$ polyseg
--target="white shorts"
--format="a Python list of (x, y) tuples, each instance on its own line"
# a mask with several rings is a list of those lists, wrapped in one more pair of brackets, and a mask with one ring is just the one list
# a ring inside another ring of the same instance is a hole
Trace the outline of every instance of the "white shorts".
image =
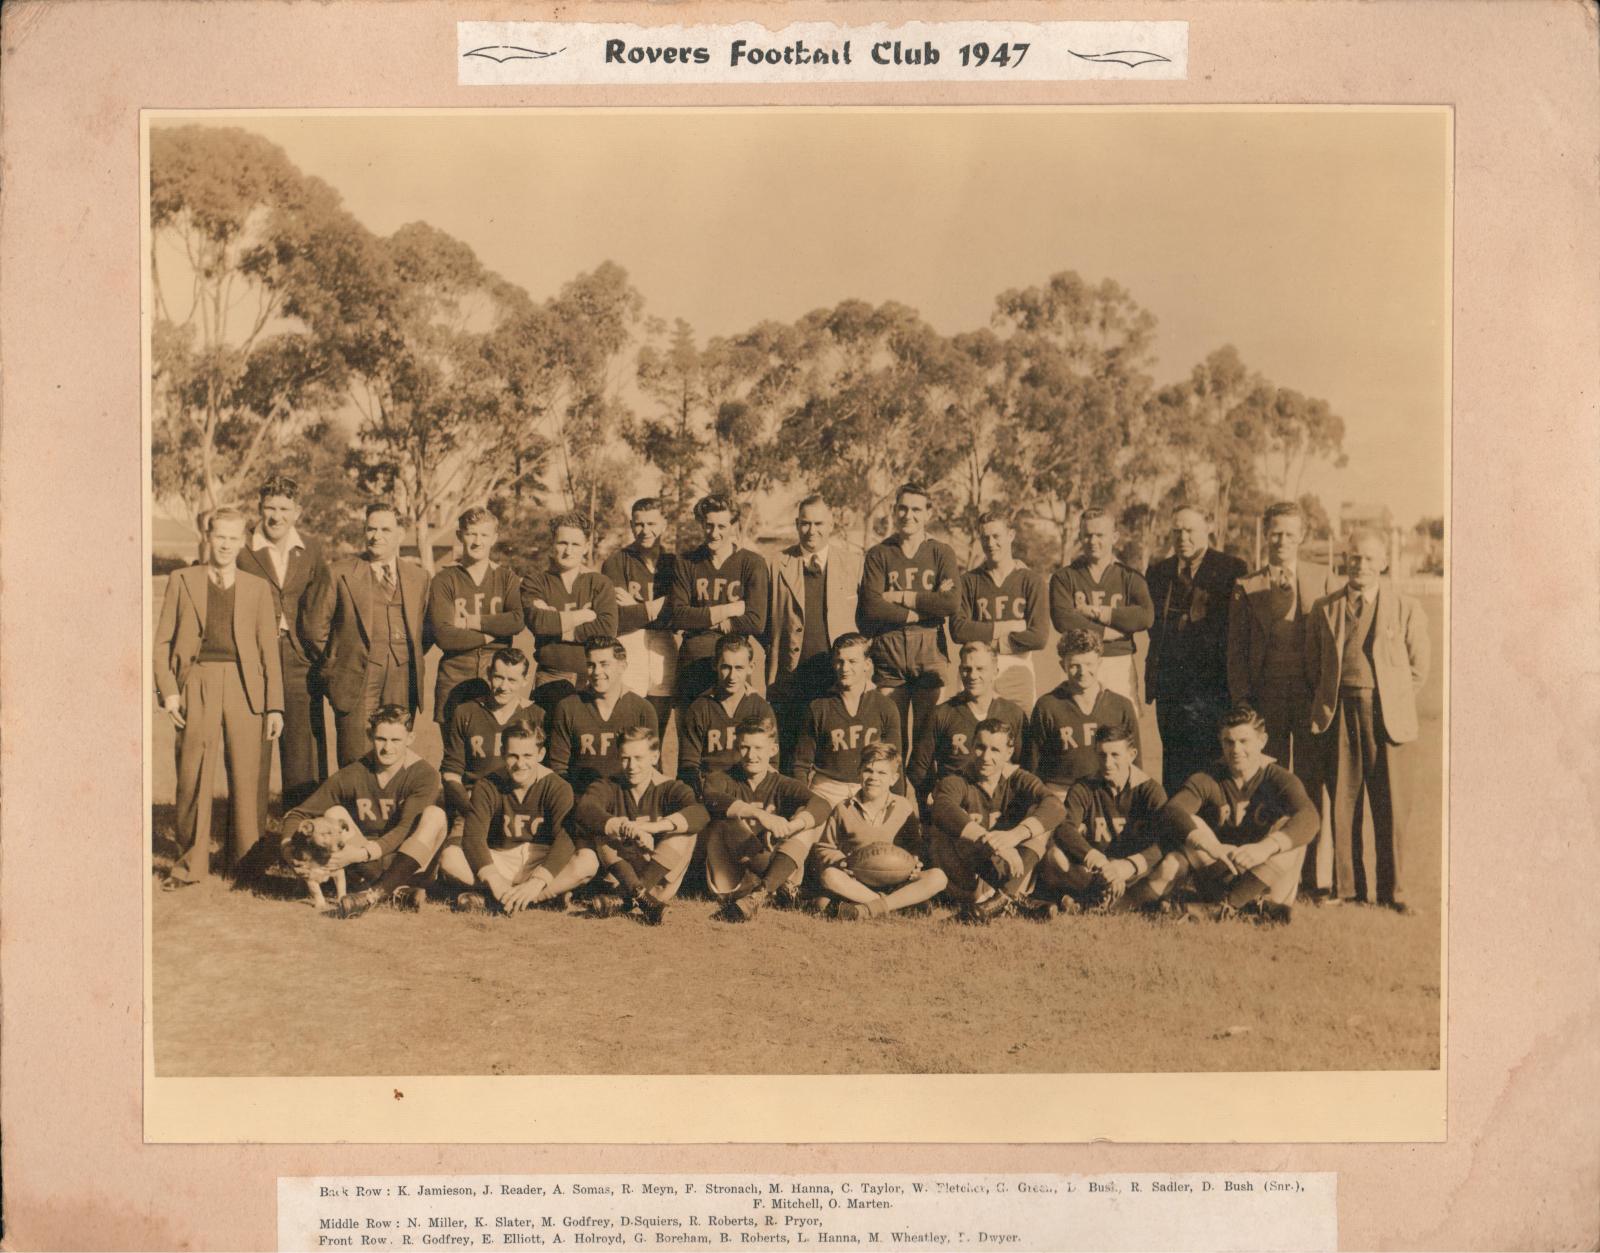
[(810, 784), (810, 789), (813, 794), (823, 799), (831, 809), (851, 798), (859, 791), (860, 785), (856, 783), (846, 783), (819, 775), (813, 778)]
[(994, 694), (1018, 704), (1026, 714), (1032, 709), (1037, 697), (1035, 673), (1033, 666), (1033, 652), (1003, 655), (997, 658), (998, 668), (994, 688)]
[(677, 645), (675, 637), (671, 632), (655, 630), (638, 630), (619, 637), (628, 655), (623, 674), (625, 687), (641, 696), (669, 696), (673, 692), (677, 667)]
[(551, 846), (546, 844), (520, 843), (504, 847), (490, 849), (493, 867), (514, 886), (523, 882), (548, 858)]
[(1102, 686), (1125, 697), (1139, 710), (1140, 702), (1137, 692), (1136, 654), (1129, 654), (1121, 656), (1103, 657), (1097, 677)]

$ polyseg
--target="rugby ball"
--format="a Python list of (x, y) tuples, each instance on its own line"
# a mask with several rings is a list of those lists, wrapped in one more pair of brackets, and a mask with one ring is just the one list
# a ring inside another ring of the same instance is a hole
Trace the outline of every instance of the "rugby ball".
[(912, 853), (893, 843), (879, 842), (859, 848), (848, 857), (847, 866), (852, 876), (865, 885), (875, 890), (896, 887), (910, 880), (920, 868), (920, 863)]

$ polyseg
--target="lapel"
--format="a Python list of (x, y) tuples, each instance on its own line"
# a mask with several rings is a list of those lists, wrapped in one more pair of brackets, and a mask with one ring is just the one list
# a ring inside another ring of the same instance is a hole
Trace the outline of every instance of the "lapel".
[[(402, 563), (397, 558), (396, 567), (403, 617), (414, 635), (418, 633), (422, 619), (422, 601), (426, 593), (427, 574), (421, 567)], [(488, 577), (486, 572), (485, 583)]]
[(372, 639), (371, 619), (374, 612), (377, 587), (369, 562), (363, 557), (357, 557), (354, 568), (345, 576), (347, 585), (351, 588), (351, 595), (360, 628), (368, 641)]
[(800, 555), (792, 550), (785, 550), (780, 558), (779, 567), (780, 578), (788, 587), (796, 604), (803, 613), (804, 601), (804, 587), (802, 566)]
[[(250, 637), (249, 620), (245, 603), (250, 587), (248, 576), (241, 577), (244, 573), (236, 569), (233, 600), (233, 620), (232, 627), (236, 651), (243, 657), (242, 641)], [(248, 612), (253, 616), (253, 604)]]
[(194, 608), (199, 625), (199, 632), (202, 637), (205, 630), (208, 599), (208, 576), (204, 566), (194, 566), (186, 568), (180, 572), (182, 583)]

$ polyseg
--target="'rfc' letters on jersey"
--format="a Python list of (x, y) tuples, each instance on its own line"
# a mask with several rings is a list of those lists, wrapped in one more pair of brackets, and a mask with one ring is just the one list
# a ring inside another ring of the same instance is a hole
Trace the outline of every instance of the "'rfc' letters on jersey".
[(470, 609), (467, 597), (454, 597), (455, 625), (464, 628), (469, 615), (476, 615), (480, 618), (486, 614), (493, 615), (503, 612), (503, 597), (496, 595), (487, 597), (481, 592), (471, 596)]
[(865, 727), (860, 724), (852, 724), (845, 728), (834, 728), (829, 731), (831, 749), (835, 752), (843, 752), (860, 748), (877, 741), (880, 737), (878, 727)]
[(395, 810), (396, 802), (390, 798), (379, 798), (376, 802), (368, 798), (357, 798), (355, 802), (358, 822), (365, 824), (387, 823)]
[(579, 738), (579, 753), (586, 756), (610, 756), (612, 744), (619, 737), (613, 732), (602, 732), (597, 735), (592, 733), (580, 733)]
[(702, 602), (719, 603), (729, 603), (743, 598), (742, 580), (729, 580), (719, 577), (714, 579), (696, 578), (696, 595)]

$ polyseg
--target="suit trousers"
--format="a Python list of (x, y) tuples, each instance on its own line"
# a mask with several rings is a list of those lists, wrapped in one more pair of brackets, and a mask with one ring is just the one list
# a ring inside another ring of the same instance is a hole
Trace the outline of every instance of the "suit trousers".
[(347, 712), (336, 712), (336, 749), (339, 766), (344, 767), (360, 759), (370, 748), (368, 724), (372, 713), (383, 704), (394, 704), (410, 710), (410, 662), (395, 662), (386, 655), (368, 660), (364, 689), (358, 707)]
[(1321, 831), (1309, 846), (1303, 867), (1302, 889), (1309, 892), (1330, 887), (1332, 882), (1334, 855), (1329, 808), (1324, 802), (1322, 781), (1325, 750), (1315, 742), (1310, 729), (1309, 713), (1310, 697), (1301, 684), (1297, 683), (1292, 687), (1267, 687), (1256, 695), (1251, 702), (1264, 719), (1268, 737), (1265, 752), (1280, 765), (1292, 771), (1305, 787), (1321, 818)]
[[(325, 730), (322, 695), (309, 663), (299, 657), (290, 644), (287, 636), (279, 636), (284, 692), (283, 729), (277, 744), (279, 755), (283, 811), (287, 811), (309, 797), (326, 777)], [(259, 829), (265, 831), (273, 742), (264, 739), (260, 772)]]
[(1175, 689), (1156, 698), (1156, 714), (1162, 749), (1162, 781), (1169, 796), (1175, 794), (1190, 776), (1217, 761), (1220, 755), (1219, 723), (1228, 706), (1226, 691), (1205, 689)]
[(259, 838), (260, 771), (263, 759), (264, 715), (251, 711), (236, 662), (206, 662), (193, 665), (184, 681), (184, 727), (179, 738), (177, 836), (183, 853), (171, 871), (174, 878), (191, 882), (203, 880), (210, 874), (211, 816), (218, 769), (226, 767), (231, 820), (224, 858), (229, 869), (236, 867)]
[[(1411, 764), (1407, 745), (1392, 745), (1383, 732), (1381, 714), (1372, 691), (1343, 691), (1335, 721), (1326, 736), (1334, 845), (1334, 890), (1342, 898), (1366, 900), (1374, 893), (1380, 904), (1404, 902), (1403, 865), (1411, 796)], [(1370, 804), (1372, 819), (1372, 865), (1367, 862), (1364, 799)]]

